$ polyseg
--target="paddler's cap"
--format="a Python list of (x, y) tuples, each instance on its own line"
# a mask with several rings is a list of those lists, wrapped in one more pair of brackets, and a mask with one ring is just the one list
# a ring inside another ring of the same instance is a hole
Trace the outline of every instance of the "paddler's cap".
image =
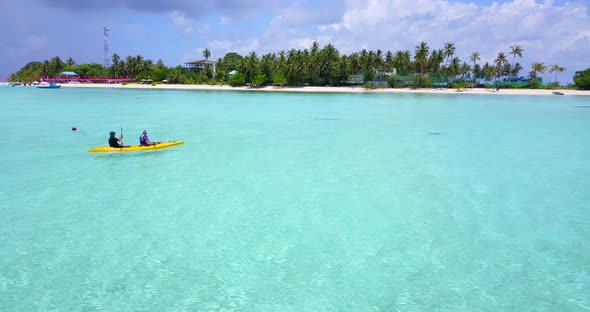
[(114, 135), (117, 133), (115, 131), (111, 131), (110, 134), (110, 135)]

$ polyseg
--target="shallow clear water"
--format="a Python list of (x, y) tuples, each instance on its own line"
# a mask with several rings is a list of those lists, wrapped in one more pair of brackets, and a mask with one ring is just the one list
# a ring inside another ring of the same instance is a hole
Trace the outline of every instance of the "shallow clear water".
[[(48, 90), (0, 87), (0, 128), (4, 141), (0, 148), (0, 311), (590, 311), (590, 107), (590, 97), (544, 96), (355, 94), (290, 94), (231, 92), (82, 89)], [(90, 154), (87, 148), (106, 144), (110, 129), (119, 132), (122, 124), (126, 143), (135, 144), (140, 131), (147, 128), (151, 141), (185, 140), (186, 144), (159, 151), (122, 154)]]

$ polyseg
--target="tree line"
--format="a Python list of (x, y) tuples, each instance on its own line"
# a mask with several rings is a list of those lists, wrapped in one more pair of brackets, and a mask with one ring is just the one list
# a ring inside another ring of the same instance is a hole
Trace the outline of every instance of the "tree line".
[(496, 85), (501, 83), (513, 88), (523, 72), (527, 72), (526, 87), (539, 87), (541, 83), (540, 74), (550, 73), (553, 79), (553, 85), (558, 86), (557, 76), (567, 69), (555, 64), (549, 66), (541, 62), (533, 62), (529, 69), (525, 70), (518, 61), (523, 57), (524, 50), (518, 45), (511, 46), (508, 53), (500, 52), (492, 62), (479, 63), (482, 55), (478, 52), (472, 52), (468, 61), (462, 61), (456, 54), (455, 43), (445, 43), (441, 49), (431, 49), (425, 41), (415, 46), (414, 51), (406, 50), (402, 51), (362, 50), (347, 55), (340, 53), (331, 43), (321, 47), (318, 42), (313, 42), (309, 49), (294, 49), (260, 55), (252, 52), (244, 56), (231, 52), (213, 62), (208, 62), (211, 54), (209, 49), (204, 49), (203, 53), (206, 63), (204, 70), (193, 70), (180, 66), (168, 67), (160, 60), (154, 62), (139, 55), (122, 58), (116, 54), (112, 55), (111, 65), (107, 67), (97, 63), (79, 64), (69, 57), (65, 62), (58, 57), (40, 62), (31, 62), (9, 77), (11, 81), (33, 80), (43, 76), (55, 76), (64, 71), (73, 71), (82, 76), (105, 77), (128, 77), (138, 79), (151, 79), (156, 82), (165, 81), (174, 84), (229, 84), (233, 86), (342, 86), (354, 83), (361, 83), (369, 86), (378, 83), (383, 83), (391, 87), (414, 87), (421, 88), (442, 85), (450, 87), (483, 84)]

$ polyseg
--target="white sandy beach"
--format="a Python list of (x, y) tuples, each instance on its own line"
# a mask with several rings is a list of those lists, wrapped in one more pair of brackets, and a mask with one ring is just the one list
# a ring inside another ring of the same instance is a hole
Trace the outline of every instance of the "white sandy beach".
[(493, 89), (474, 88), (454, 89), (423, 89), (397, 88), (367, 89), (360, 87), (274, 87), (271, 86), (259, 88), (222, 86), (218, 85), (188, 85), (166, 84), (159, 84), (154, 86), (142, 84), (99, 84), (77, 83), (75, 84), (59, 84), (63, 87), (70, 88), (111, 88), (134, 89), (158, 89), (181, 90), (222, 90), (245, 91), (268, 92), (309, 92), (354, 93), (416, 93), (449, 94), (485, 94), (508, 95), (554, 95), (553, 92), (560, 92), (566, 95), (590, 96), (590, 91), (570, 90), (513, 89), (501, 89), (497, 91)]

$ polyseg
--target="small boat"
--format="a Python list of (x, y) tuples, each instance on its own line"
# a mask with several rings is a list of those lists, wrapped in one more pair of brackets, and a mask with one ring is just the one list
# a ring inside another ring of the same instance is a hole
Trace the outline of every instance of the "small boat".
[(551, 92), (555, 95), (564, 95), (564, 93), (556, 91)]
[(51, 82), (47, 85), (38, 85), (37, 88), (53, 89), (60, 88), (61, 86), (54, 83), (55, 82)]
[(115, 148), (108, 146), (102, 146), (90, 148), (88, 152), (109, 153), (132, 152), (141, 151), (154, 150), (166, 148), (182, 144), (184, 144), (184, 141), (170, 141), (168, 142), (160, 142), (154, 145), (144, 146), (133, 146), (121, 148)]

